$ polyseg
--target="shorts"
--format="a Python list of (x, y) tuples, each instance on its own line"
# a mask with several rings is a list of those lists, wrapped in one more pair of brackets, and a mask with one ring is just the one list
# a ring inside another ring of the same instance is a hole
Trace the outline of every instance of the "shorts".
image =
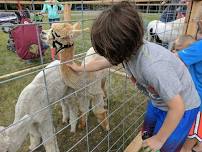
[[(180, 150), (188, 136), (189, 132), (196, 117), (199, 110), (199, 108), (195, 108), (190, 110), (185, 111), (185, 112), (181, 120), (176, 128), (173, 132), (169, 137), (165, 143), (160, 150), (162, 152), (176, 152), (180, 151)], [(167, 113), (167, 111), (160, 110), (160, 109), (153, 106), (150, 100), (148, 103), (147, 110), (145, 114), (142, 132), (143, 134), (143, 139), (148, 138), (158, 133), (166, 117)]]
[(200, 142), (202, 142), (202, 112), (200, 111), (199, 111), (195, 120), (189, 133), (188, 138), (192, 139), (195, 138)]

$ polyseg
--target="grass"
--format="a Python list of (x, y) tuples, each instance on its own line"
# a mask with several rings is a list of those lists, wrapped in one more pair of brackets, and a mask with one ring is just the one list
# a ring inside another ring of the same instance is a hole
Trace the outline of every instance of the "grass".
[[(109, 106), (110, 122), (110, 133), (108, 136), (108, 132), (102, 130), (100, 126), (88, 135), (89, 143), (89, 149), (98, 152), (102, 152), (107, 151), (107, 149), (111, 147), (112, 151), (114, 150), (123, 151), (124, 149), (130, 142), (135, 135), (134, 131), (138, 126), (142, 120), (142, 118), (138, 122), (134, 124), (134, 122), (141, 116), (145, 109), (145, 103), (146, 98), (142, 95), (135, 89), (130, 84), (126, 79), (117, 75), (113, 74), (107, 79), (110, 83), (110, 88), (108, 84), (108, 90), (110, 94), (108, 102)], [(22, 90), (34, 77), (37, 73), (1, 84), (0, 82), (0, 93), (1, 91), (0, 100), (0, 126), (7, 126), (13, 122), (14, 116), (14, 111), (15, 105), (19, 95)], [(8, 35), (2, 32), (0, 32), (0, 76), (36, 66), (41, 64), (39, 61), (29, 64), (22, 60), (14, 53), (7, 50), (6, 46)], [(70, 128), (69, 127), (63, 131), (59, 134), (57, 136), (59, 147), (61, 152), (65, 152), (66, 151), (83, 137), (86, 135), (86, 130), (78, 130), (74, 135), (69, 132)], [(75, 43), (76, 45), (75, 49), (76, 53), (86, 52), (91, 45), (90, 40), (89, 33), (83, 33), (83, 35), (78, 38)], [(59, 105), (55, 105), (53, 109), (54, 124), (57, 130), (61, 129), (66, 125), (62, 123), (62, 118), (61, 109)], [(90, 20), (82, 22), (82, 27), (91, 27), (93, 20), (91, 19), (95, 18), (95, 14), (91, 13), (85, 13), (83, 18)], [(72, 151), (76, 152), (80, 152), (87, 151), (87, 138), (84, 138)], [(96, 119), (92, 112), (90, 112), (88, 122), (88, 132), (95, 128), (98, 124)], [(145, 25), (151, 20), (159, 18), (158, 14), (142, 14)], [(45, 63), (49, 63), (51, 60), (50, 52), (48, 49), (45, 54), (44, 59)], [(29, 143), (27, 140), (19, 151), (19, 152), (23, 152), (27, 151)], [(81, 20), (82, 15), (76, 12), (73, 16), (73, 20)], [(94, 150), (92, 149), (103, 140), (103, 142)], [(134, 110), (139, 103), (143, 103), (143, 105)], [(49, 25), (43, 25), (43, 29), (49, 28)], [(38, 151), (45, 151), (41, 147)], [(127, 100), (134, 95), (128, 102)], [(130, 112), (131, 114), (126, 118), (126, 117)], [(45, 22), (48, 19), (44, 19)], [(111, 132), (114, 128), (115, 130)], [(129, 139), (126, 141), (127, 137)]]

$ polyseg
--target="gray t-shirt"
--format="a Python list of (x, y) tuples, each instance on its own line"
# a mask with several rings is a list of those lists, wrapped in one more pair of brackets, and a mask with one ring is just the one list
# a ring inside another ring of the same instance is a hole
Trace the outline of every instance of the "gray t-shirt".
[(166, 103), (174, 97), (179, 94), (183, 99), (185, 103), (185, 110), (189, 110), (200, 106), (200, 99), (196, 90), (194, 84), (190, 75), (185, 65), (172, 53), (168, 50), (161, 46), (144, 40), (144, 43), (137, 53), (137, 55), (132, 55), (129, 60), (124, 62), (123, 64), (127, 74), (134, 77), (137, 81), (137, 87), (153, 100), (152, 101), (154, 106), (162, 110), (167, 111), (168, 107)]

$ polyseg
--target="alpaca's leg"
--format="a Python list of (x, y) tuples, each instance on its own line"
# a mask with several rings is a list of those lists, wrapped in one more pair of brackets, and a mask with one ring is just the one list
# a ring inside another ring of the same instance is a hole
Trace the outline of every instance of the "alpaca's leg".
[(77, 105), (73, 104), (70, 103), (69, 106), (70, 118), (69, 122), (71, 126), (71, 128), (70, 132), (75, 133), (76, 131), (76, 127), (78, 120), (77, 121), (78, 116), (78, 112), (79, 112)]
[(61, 103), (62, 111), (63, 118), (62, 119), (63, 124), (64, 123), (68, 123), (69, 119), (69, 108), (67, 102), (66, 104), (64, 99)]
[(57, 139), (54, 135), (55, 130), (52, 122), (51, 116), (48, 116), (48, 118), (42, 122), (41, 123), (39, 126), (39, 131), (42, 136), (43, 145), (44, 145), (46, 152), (59, 152), (59, 149), (57, 143)]
[(101, 87), (104, 93), (104, 98), (107, 98), (107, 94), (106, 85), (106, 77), (102, 79), (101, 82)]
[(107, 114), (107, 110), (104, 109), (104, 100), (102, 95), (98, 94), (97, 96), (96, 94), (92, 102), (92, 105), (96, 107), (93, 109), (93, 111), (94, 113), (97, 118), (98, 122), (101, 123), (102, 128), (106, 130), (109, 130), (109, 122), (107, 116), (108, 118)]
[(77, 126), (81, 129), (84, 129), (86, 125), (87, 115), (89, 115), (85, 112), (88, 112), (89, 108), (89, 100), (91, 100), (87, 98), (83, 100), (83, 98), (80, 98), (79, 101), (79, 109), (81, 118), (79, 120), (79, 126)]
[(79, 117), (80, 117), (79, 122), (78, 128), (80, 129), (84, 129), (86, 125), (86, 113), (84, 116), (83, 114), (80, 110)]
[(38, 130), (38, 128), (37, 124), (33, 124), (32, 126), (31, 124), (29, 135), (30, 133), (30, 144), (29, 149), (32, 150), (40, 144), (41, 140), (41, 136)]

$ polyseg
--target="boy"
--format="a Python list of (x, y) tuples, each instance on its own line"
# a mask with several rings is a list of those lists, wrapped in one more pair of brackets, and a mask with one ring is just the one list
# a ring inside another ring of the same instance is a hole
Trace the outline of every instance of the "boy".
[(143, 141), (143, 146), (153, 151), (160, 150), (164, 152), (176, 152), (180, 150), (196, 117), (200, 103), (199, 97), (196, 91), (190, 75), (184, 64), (170, 52), (161, 46), (143, 40), (144, 32), (141, 18), (135, 8), (128, 2), (121, 2), (102, 12), (93, 24), (91, 34), (91, 39), (93, 47), (98, 54), (105, 58), (96, 59), (84, 66), (79, 66), (75, 64), (69, 65), (75, 72), (84, 71), (94, 71), (109, 67), (122, 63), (131, 80), (153, 100), (148, 103), (148, 107), (143, 128), (143, 132), (148, 134), (149, 138)]
[[(189, 35), (183, 35), (185, 36), (181, 36), (176, 40), (175, 44), (175, 48), (177, 52), (179, 57), (185, 64), (188, 68), (195, 84), (195, 86), (197, 90), (201, 100), (202, 102), (202, 54), (201, 50), (202, 44), (202, 40), (201, 40), (194, 42), (194, 38)], [(198, 112), (197, 117), (189, 133), (189, 134), (188, 138), (183, 147), (185, 149), (188, 151), (192, 151), (192, 147), (195, 152), (202, 151), (202, 123), (201, 125), (202, 117), (202, 112), (201, 114), (202, 108), (202, 104), (200, 107), (200, 111)]]

